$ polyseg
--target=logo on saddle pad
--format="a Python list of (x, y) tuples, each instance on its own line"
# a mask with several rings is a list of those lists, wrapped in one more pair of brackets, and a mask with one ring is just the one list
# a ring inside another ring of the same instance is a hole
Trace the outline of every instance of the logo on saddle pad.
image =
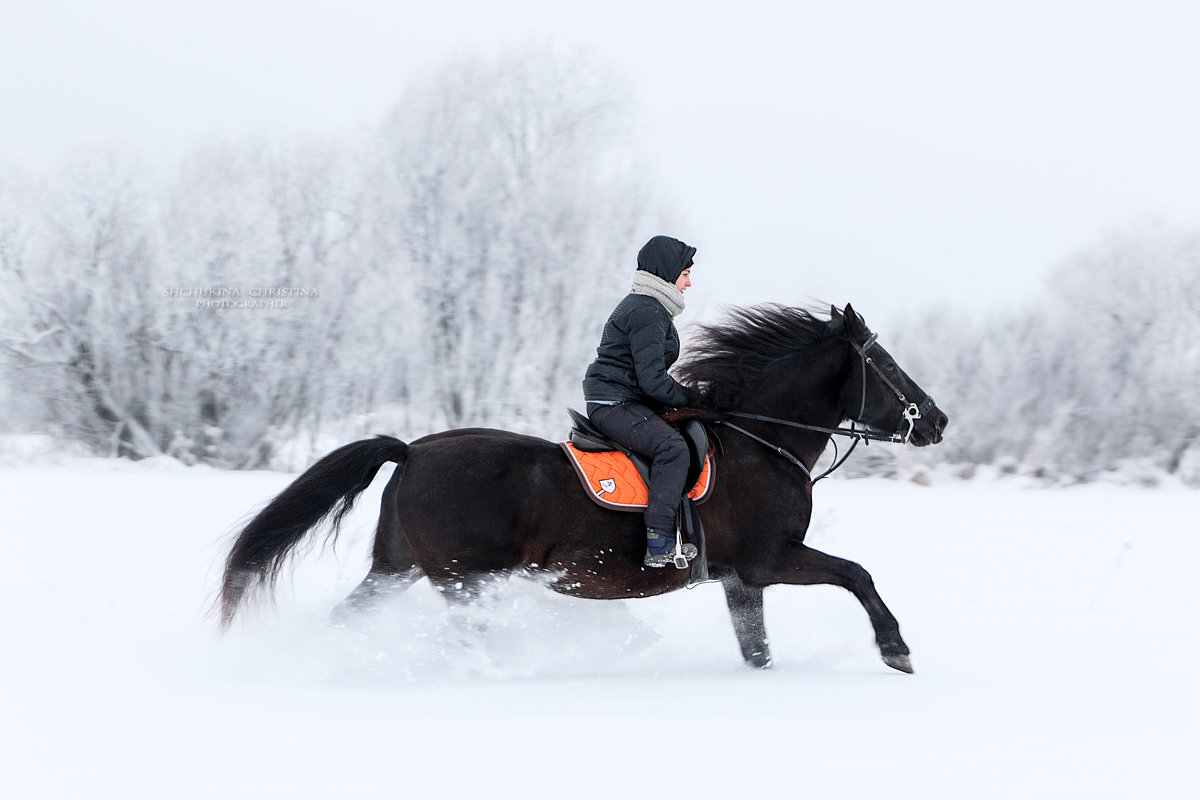
[[(646, 508), (649, 497), (645, 482), (635, 466), (627, 456), (619, 451), (587, 452), (579, 450), (567, 441), (559, 444), (567, 454), (589, 497), (600, 505), (610, 509), (636, 511)], [(711, 457), (706, 457), (703, 469), (693, 488), (686, 495), (695, 502), (701, 502), (706, 499), (713, 482), (714, 468)]]

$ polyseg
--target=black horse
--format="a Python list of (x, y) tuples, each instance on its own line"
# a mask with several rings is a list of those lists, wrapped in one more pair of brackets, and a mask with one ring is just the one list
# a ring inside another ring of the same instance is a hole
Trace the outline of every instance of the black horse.
[[(322, 519), (332, 516), (332, 533), (385, 461), (398, 464), (384, 492), (370, 572), (338, 609), (364, 607), (425, 577), (452, 602), (470, 601), (487, 577), (520, 572), (545, 574), (556, 591), (589, 599), (652, 597), (686, 585), (687, 570), (645, 568), (641, 514), (605, 510), (588, 499), (563, 451), (550, 441), (498, 430), (465, 428), (427, 436), (409, 444), (384, 436), (347, 444), (322, 458), (274, 499), (240, 532), (226, 560), (220, 601), (222, 624), (228, 627), (249, 589), (272, 586), (290, 552)], [(692, 357), (678, 368), (680, 380), (701, 390), (705, 411), (688, 412), (707, 421), (717, 443), (717, 481), (707, 500), (697, 507), (706, 533), (710, 574), (722, 582), (743, 658), (757, 668), (771, 664), (763, 616), (763, 587), (774, 584), (833, 584), (852, 591), (868, 613), (885, 664), (910, 673), (909, 650), (866, 570), (856, 563), (822, 553), (803, 544), (812, 511), (812, 469), (835, 428), (846, 419), (919, 446), (940, 442), (948, 419), (875, 341), (861, 317), (848, 305), (825, 321), (804, 310), (775, 306), (736, 310), (725, 323), (700, 327)]]

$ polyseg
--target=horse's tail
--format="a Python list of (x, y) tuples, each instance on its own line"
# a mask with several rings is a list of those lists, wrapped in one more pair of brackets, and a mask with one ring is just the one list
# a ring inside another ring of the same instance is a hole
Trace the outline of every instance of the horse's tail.
[(311, 529), (327, 518), (332, 520), (330, 536), (336, 537), (341, 519), (351, 510), (359, 494), (369, 486), (378, 470), (386, 462), (396, 462), (402, 469), (407, 459), (408, 445), (393, 437), (380, 436), (348, 444), (324, 456), (271, 501), (238, 535), (226, 559), (219, 604), (221, 627), (226, 628), (231, 623), (247, 591), (256, 587), (273, 588), (281, 569), (292, 551)]

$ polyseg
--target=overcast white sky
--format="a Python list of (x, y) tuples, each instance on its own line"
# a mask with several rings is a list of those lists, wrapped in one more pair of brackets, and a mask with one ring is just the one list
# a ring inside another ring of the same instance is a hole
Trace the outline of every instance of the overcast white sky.
[(976, 308), (1028, 298), (1046, 269), (1107, 233), (1155, 220), (1200, 228), (1200, 45), (1200, 4), (1184, 2), (827, 2), (573, 2), (542, 0), (214, 0), (175, 2), (136, 0), (0, 0), (0, 161), (47, 167), (82, 145), (118, 143), (154, 152), (177, 151), (214, 136), (351, 135), (382, 115), (412, 75), (454, 55), (531, 39), (584, 46), (628, 73), (644, 116), (644, 146), (683, 222), (673, 234), (700, 247), (691, 302), (697, 314), (719, 302), (850, 300), (874, 322), (914, 305), (954, 302)]

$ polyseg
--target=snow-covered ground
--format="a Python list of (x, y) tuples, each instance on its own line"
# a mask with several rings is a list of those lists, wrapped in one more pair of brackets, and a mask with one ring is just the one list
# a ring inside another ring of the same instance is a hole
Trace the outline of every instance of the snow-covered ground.
[(776, 666), (758, 672), (743, 667), (718, 586), (625, 603), (572, 600), (520, 581), (496, 588), (486, 611), (490, 629), (481, 641), (468, 637), (424, 581), (360, 624), (340, 629), (326, 624), (327, 611), (363, 576), (386, 467), (349, 521), (336, 551), (313, 549), (281, 587), (275, 608), (256, 607), (224, 638), (206, 615), (230, 531), (293, 477), (277, 473), (226, 473), (163, 460), (136, 464), (62, 457), (0, 464), (0, 610), (5, 642), (0, 660), (0, 793), (11, 798), (462, 797), (638, 797), (663, 789), (690, 796), (955, 798), (1190, 797), (1197, 737), (1195, 582), (1200, 491), (1099, 484), (1055, 491), (1028, 488), (1016, 480), (936, 481), (929, 487), (877, 479), (821, 483), (811, 545), (864, 564), (900, 622), (918, 673), (903, 676), (880, 663), (865, 614), (849, 594), (828, 587), (774, 587), (765, 601)]

